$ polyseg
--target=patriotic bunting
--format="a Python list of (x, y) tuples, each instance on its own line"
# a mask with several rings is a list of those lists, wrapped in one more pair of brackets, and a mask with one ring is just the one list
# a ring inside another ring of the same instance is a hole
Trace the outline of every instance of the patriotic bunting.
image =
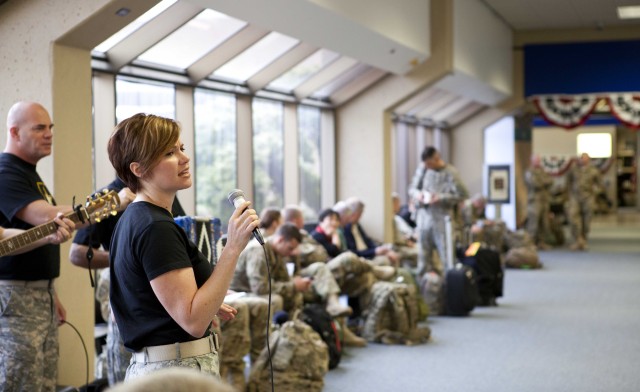
[(533, 96), (531, 99), (544, 119), (551, 124), (562, 127), (566, 129), (572, 129), (584, 124), (595, 109), (597, 101), (601, 99), (605, 99), (610, 108), (611, 113), (622, 123), (634, 129), (640, 129), (640, 93), (610, 93), (606, 94), (566, 95)]
[(610, 94), (607, 98), (611, 112), (619, 121), (632, 128), (640, 128), (640, 94)]
[(537, 107), (540, 113), (547, 122), (567, 129), (571, 129), (582, 125), (588, 118), (594, 109), (597, 101), (597, 97), (593, 95), (586, 95), (584, 96), (555, 96), (535, 97), (533, 101)]
[[(578, 164), (579, 157), (567, 156), (541, 156), (541, 166), (545, 172), (552, 176), (557, 177), (564, 175), (574, 164)], [(609, 157), (607, 158), (592, 158), (591, 161), (592, 165), (596, 167), (603, 175), (611, 168), (614, 161), (614, 157)]]
[(575, 159), (574, 157), (570, 156), (541, 156), (541, 165), (544, 171), (553, 176), (561, 176), (565, 174), (571, 167)]

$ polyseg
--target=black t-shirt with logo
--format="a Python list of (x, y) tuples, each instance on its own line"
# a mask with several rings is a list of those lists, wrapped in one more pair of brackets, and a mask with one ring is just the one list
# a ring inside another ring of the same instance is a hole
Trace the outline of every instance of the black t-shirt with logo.
[[(17, 218), (16, 214), (22, 209), (31, 203), (38, 200), (44, 200), (51, 204), (56, 205), (55, 200), (36, 171), (36, 167), (12, 154), (2, 153), (0, 157), (0, 226), (7, 228), (30, 229), (34, 226)], [(28, 252), (12, 256), (0, 257), (0, 280), (38, 280), (53, 279), (59, 276), (60, 270), (60, 252), (59, 245), (44, 245)]]
[(197, 287), (201, 287), (212, 273), (212, 268), (208, 260), (188, 238), (184, 230), (176, 224), (168, 211), (151, 203), (143, 202), (136, 202), (129, 205), (118, 222), (110, 246), (110, 298), (113, 311), (126, 348), (133, 351), (140, 351), (143, 347), (190, 341), (197, 339), (182, 329), (171, 317), (159, 301), (152, 289), (150, 281), (167, 272), (183, 268), (193, 268)]

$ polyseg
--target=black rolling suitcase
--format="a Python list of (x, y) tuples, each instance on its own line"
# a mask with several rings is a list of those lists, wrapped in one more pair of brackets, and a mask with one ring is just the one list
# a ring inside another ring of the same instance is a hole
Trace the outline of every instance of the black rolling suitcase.
[(466, 255), (460, 259), (462, 263), (470, 267), (475, 271), (479, 298), (479, 305), (496, 305), (495, 299), (503, 295), (504, 273), (499, 253), (491, 249), (480, 247), (474, 255)]
[(478, 294), (475, 271), (471, 268), (454, 260), (452, 229), (451, 219), (447, 216), (445, 221), (446, 239), (446, 257), (445, 288), (445, 300), (446, 314), (453, 316), (467, 316), (476, 306)]

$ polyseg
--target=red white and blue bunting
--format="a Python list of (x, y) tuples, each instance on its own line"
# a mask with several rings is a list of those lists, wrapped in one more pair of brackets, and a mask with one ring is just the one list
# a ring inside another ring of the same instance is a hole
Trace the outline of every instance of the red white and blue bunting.
[(601, 99), (605, 99), (609, 106), (612, 114), (620, 121), (629, 127), (636, 129), (640, 129), (640, 93), (608, 93), (606, 94), (563, 95), (534, 96), (531, 99), (538, 109), (543, 118), (548, 122), (554, 125), (562, 127), (566, 129), (573, 129), (585, 123), (594, 110), (597, 102)]
[(569, 156), (541, 156), (541, 165), (543, 169), (547, 173), (552, 176), (562, 176), (569, 170), (572, 165), (574, 161), (575, 157)]
[(611, 112), (619, 121), (632, 128), (640, 128), (640, 94), (610, 94), (607, 98)]
[(598, 99), (595, 95), (573, 96), (564, 96), (555, 95), (551, 96), (534, 97), (533, 101), (540, 113), (547, 122), (567, 129), (571, 129), (582, 125), (588, 118), (594, 109)]
[[(569, 156), (541, 156), (541, 165), (544, 171), (550, 175), (556, 177), (563, 176), (574, 164), (578, 164), (579, 157)], [(590, 163), (594, 166), (604, 175), (611, 168), (614, 161), (614, 157), (609, 157), (607, 158), (592, 158)]]

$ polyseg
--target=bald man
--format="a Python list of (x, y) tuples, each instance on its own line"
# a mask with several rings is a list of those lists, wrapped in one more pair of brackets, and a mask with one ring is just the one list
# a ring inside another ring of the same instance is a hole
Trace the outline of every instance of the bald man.
[[(2, 391), (55, 391), (57, 376), (58, 342), (58, 326), (65, 322), (66, 312), (59, 300), (53, 283), (60, 273), (60, 256), (59, 241), (47, 244), (17, 255), (8, 256), (0, 258), (0, 307), (2, 311), (0, 318), (0, 386)], [(7, 118), (7, 142), (4, 151), (0, 156), (0, 226), (10, 229), (26, 230), (53, 220), (62, 213), (72, 212), (72, 206), (57, 206), (55, 200), (36, 171), (36, 164), (43, 158), (51, 154), (53, 141), (53, 124), (47, 110), (40, 104), (33, 102), (17, 102), (9, 111)], [(69, 238), (70, 232), (59, 240)], [(68, 220), (68, 228), (73, 228), (72, 223)]]

